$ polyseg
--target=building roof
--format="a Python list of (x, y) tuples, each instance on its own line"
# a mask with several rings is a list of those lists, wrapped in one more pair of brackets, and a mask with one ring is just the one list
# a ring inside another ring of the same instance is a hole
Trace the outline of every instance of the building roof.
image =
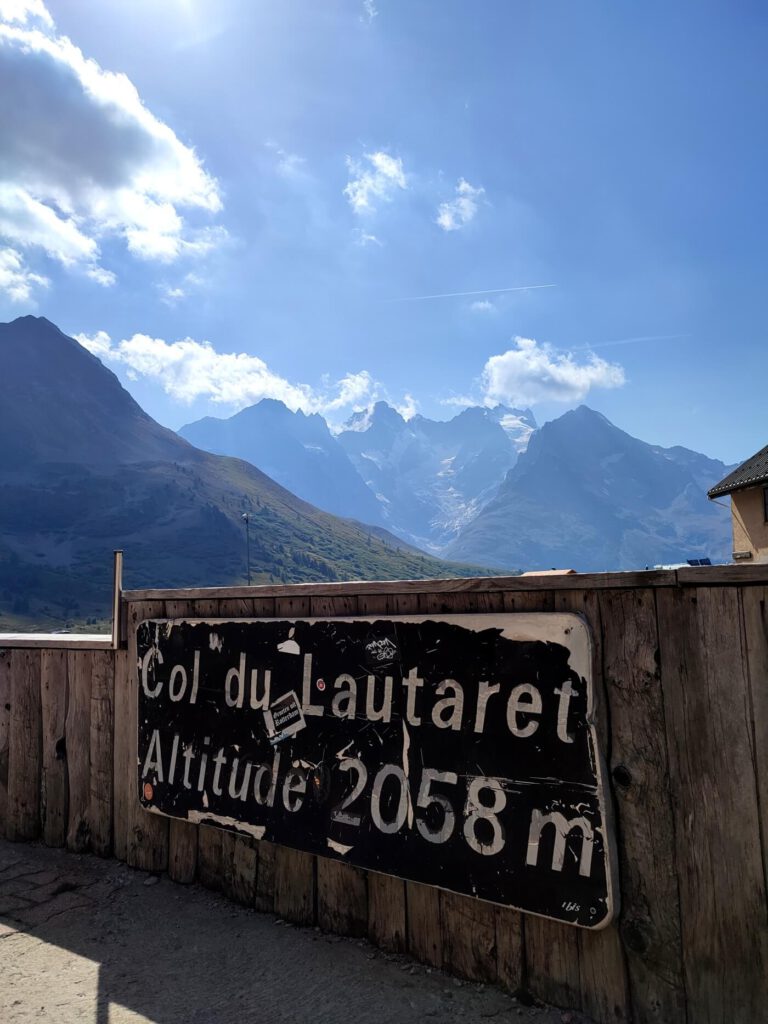
[(739, 466), (715, 486), (708, 491), (709, 498), (730, 494), (735, 491), (765, 483), (768, 483), (768, 445)]

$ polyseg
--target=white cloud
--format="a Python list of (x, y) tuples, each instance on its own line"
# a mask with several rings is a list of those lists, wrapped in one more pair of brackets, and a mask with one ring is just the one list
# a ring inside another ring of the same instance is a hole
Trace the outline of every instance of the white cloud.
[(558, 401), (569, 402), (582, 400), (592, 388), (616, 388), (625, 384), (625, 375), (622, 367), (590, 354), (586, 362), (577, 363), (571, 353), (557, 351), (547, 344), (540, 344), (532, 339), (515, 337), (513, 349), (487, 359), (482, 375), (482, 385), (486, 403), (529, 405), (544, 401)]
[(377, 17), (379, 13), (375, 5), (374, 0), (363, 0), (363, 8), (364, 14), (362, 19), (370, 23)]
[(406, 393), (400, 403), (396, 403), (394, 407), (399, 414), (406, 420), (412, 419), (418, 412), (418, 402), (410, 393)]
[(383, 244), (378, 237), (361, 229), (355, 229), (354, 234), (354, 238), (357, 245), (364, 247), (371, 245), (375, 245), (379, 247), (383, 247)]
[(0, 249), (0, 293), (5, 292), (13, 302), (30, 302), (34, 287), (45, 287), (49, 286), (49, 280), (45, 277), (29, 270), (19, 252), (10, 248)]
[(290, 179), (298, 179), (306, 177), (306, 159), (296, 154), (288, 152), (274, 141), (267, 141), (264, 146), (274, 153), (276, 158), (276, 162), (275, 166), (278, 174), (283, 177)]
[(278, 399), (292, 409), (326, 414), (367, 404), (377, 393), (377, 386), (367, 370), (347, 375), (335, 383), (325, 382), (319, 390), (304, 384), (294, 384), (272, 371), (261, 358), (245, 353), (219, 353), (206, 341), (198, 341), (191, 338), (170, 342), (144, 334), (138, 334), (115, 343), (106, 332), (100, 331), (93, 335), (80, 334), (74, 336), (84, 347), (104, 361), (124, 367), (130, 379), (145, 377), (157, 381), (169, 396), (185, 405), (202, 398), (237, 411), (264, 398)]
[(0, 0), (0, 21), (25, 24), (30, 20), (38, 20), (43, 24), (49, 27), (53, 27), (53, 19), (41, 0)]
[(347, 156), (347, 166), (352, 176), (343, 191), (355, 213), (365, 213), (373, 211), (378, 201), (390, 201), (398, 190), (406, 190), (408, 185), (401, 158), (396, 158), (382, 151), (364, 154), (362, 162)]
[(104, 70), (57, 30), (41, 0), (0, 0), (0, 95), (19, 98), (19, 102), (0, 103), (0, 236), (20, 250), (41, 250), (64, 266), (82, 269), (102, 286), (114, 283), (114, 274), (101, 266), (100, 242), (107, 237), (122, 237), (131, 253), (143, 259), (171, 261), (185, 254), (203, 254), (221, 242), (223, 228), (189, 225), (185, 211), (196, 210), (207, 216), (220, 211), (222, 203), (217, 183), (207, 172), (196, 152), (148, 110), (128, 76)]
[(455, 196), (452, 200), (440, 204), (436, 222), (445, 231), (457, 230), (469, 224), (474, 218), (477, 212), (479, 200), (486, 190), (482, 187), (475, 187), (461, 177), (456, 187)]
[(470, 308), (473, 312), (485, 313), (496, 312), (496, 307), (494, 303), (487, 300), (477, 300), (471, 303)]

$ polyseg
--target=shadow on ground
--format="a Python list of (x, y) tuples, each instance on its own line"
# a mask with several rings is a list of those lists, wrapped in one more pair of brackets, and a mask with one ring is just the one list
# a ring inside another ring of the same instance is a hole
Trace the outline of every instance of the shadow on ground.
[(498, 990), (465, 982), (378, 950), (366, 943), (290, 926), (269, 915), (238, 907), (197, 886), (182, 887), (116, 863), (31, 845), (15, 845), (0, 841), (0, 1019), (5, 1024), (36, 1022), (107, 1024), (273, 1024), (404, 1024), (426, 1020), (449, 1024), (523, 1020), (546, 1024), (586, 1022), (582, 1016), (544, 1008), (525, 1007)]

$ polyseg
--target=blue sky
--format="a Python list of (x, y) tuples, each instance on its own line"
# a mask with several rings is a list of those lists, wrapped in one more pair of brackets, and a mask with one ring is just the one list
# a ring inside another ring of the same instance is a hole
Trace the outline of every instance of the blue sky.
[[(340, 422), (355, 408), (381, 396), (402, 407), (445, 419), (467, 401), (531, 405), (540, 422), (584, 401), (636, 436), (664, 445), (683, 444), (731, 462), (766, 444), (765, 188), (768, 15), (760, 2), (643, 3), (498, 0), (214, 0), (0, 0), (0, 319), (31, 312), (46, 316), (99, 353), (149, 412), (173, 428), (207, 413), (225, 415), (267, 394)], [(519, 290), (431, 299), (427, 296), (523, 287)]]

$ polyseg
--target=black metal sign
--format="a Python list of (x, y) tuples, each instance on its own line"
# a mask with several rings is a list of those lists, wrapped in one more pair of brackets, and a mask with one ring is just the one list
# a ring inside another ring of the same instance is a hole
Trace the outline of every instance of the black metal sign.
[(609, 825), (595, 728), (590, 633), (579, 615), (546, 613), (302, 620), (153, 620), (140, 623), (137, 636), (139, 687), (139, 797), (146, 809), (181, 819), (210, 824), (588, 928), (604, 927), (614, 915), (613, 838)]

